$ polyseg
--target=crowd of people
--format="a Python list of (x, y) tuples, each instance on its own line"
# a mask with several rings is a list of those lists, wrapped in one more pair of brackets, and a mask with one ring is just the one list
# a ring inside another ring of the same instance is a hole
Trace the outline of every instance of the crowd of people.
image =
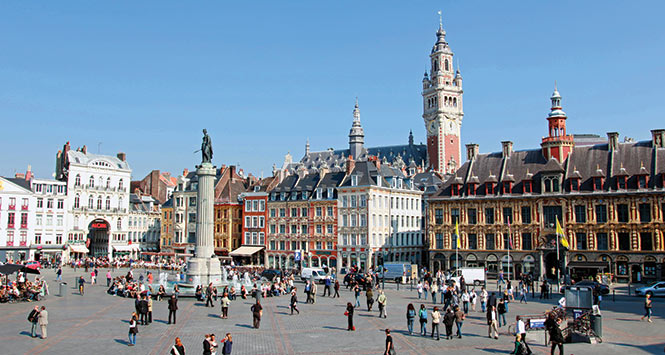
[(36, 277), (34, 281), (30, 281), (24, 272), (19, 272), (13, 281), (9, 275), (4, 275), (0, 287), (0, 303), (10, 303), (23, 301), (28, 302), (39, 301), (47, 295), (49, 294), (48, 283), (41, 277)]

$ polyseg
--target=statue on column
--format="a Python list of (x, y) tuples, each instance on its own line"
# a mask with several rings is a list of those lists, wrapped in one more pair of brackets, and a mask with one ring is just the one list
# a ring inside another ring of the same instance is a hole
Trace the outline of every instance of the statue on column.
[(213, 154), (212, 144), (211, 143), (211, 139), (207, 133), (207, 129), (203, 129), (203, 135), (201, 147), (202, 159), (202, 163), (211, 163)]

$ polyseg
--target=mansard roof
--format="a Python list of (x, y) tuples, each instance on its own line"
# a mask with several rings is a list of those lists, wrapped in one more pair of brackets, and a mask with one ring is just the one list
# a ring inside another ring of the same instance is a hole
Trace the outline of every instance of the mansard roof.
[[(665, 174), (665, 148), (653, 148), (651, 141), (619, 143), (617, 151), (610, 152), (607, 143), (575, 147), (565, 162), (560, 163), (555, 159), (545, 160), (541, 149), (515, 151), (505, 158), (501, 152), (476, 155), (475, 159), (465, 162), (456, 173), (450, 176), (432, 198), (460, 198), (456, 196), (451, 196), (452, 185), (460, 185), (477, 184), (476, 196), (484, 197), (486, 184), (507, 181), (514, 182), (511, 195), (523, 194), (525, 181), (532, 180), (532, 188), (530, 194), (541, 194), (541, 179), (544, 174), (562, 174), (564, 180), (560, 182), (566, 192), (570, 192), (570, 186), (567, 182), (571, 179), (580, 179), (580, 192), (596, 192), (593, 187), (593, 178), (604, 177), (603, 190), (616, 190), (616, 178), (627, 176), (627, 189), (637, 189), (639, 176), (648, 175), (649, 188), (663, 188), (663, 181)], [(500, 189), (496, 189), (491, 196), (503, 194)], [(463, 189), (463, 196), (468, 196), (468, 189)]]

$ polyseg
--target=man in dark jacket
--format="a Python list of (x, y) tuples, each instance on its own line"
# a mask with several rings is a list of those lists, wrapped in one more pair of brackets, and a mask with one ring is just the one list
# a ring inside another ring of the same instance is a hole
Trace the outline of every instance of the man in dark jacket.
[(31, 322), (31, 337), (35, 338), (36, 336), (36, 331), (38, 322), (39, 314), (39, 307), (35, 306), (33, 310), (30, 313), (27, 319)]
[(259, 300), (257, 299), (255, 304), (251, 306), (251, 310), (253, 315), (253, 326), (255, 329), (259, 329), (261, 317), (262, 315), (262, 307)]
[(206, 307), (214, 307), (212, 296), (213, 296), (213, 286), (211, 282), (206, 289), (205, 293), (206, 295)]
[(212, 347), (210, 341), (210, 335), (206, 334), (203, 343), (203, 355), (211, 355), (212, 353), (211, 349)]
[(168, 307), (169, 313), (168, 320), (168, 324), (171, 324), (171, 317), (173, 317), (173, 324), (176, 324), (176, 312), (178, 309), (177, 302), (177, 298), (173, 294), (170, 299), (168, 301)]
[(139, 302), (140, 325), (146, 325), (148, 324), (147, 319), (148, 309), (148, 305), (147, 296), (144, 296)]

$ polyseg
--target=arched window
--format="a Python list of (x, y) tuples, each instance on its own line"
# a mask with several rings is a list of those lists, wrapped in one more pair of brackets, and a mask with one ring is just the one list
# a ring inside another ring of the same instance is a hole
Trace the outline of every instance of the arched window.
[(123, 179), (120, 179), (118, 184), (118, 188), (119, 190), (123, 190)]
[(438, 71), (438, 61), (434, 60), (433, 65), (433, 70), (434, 72)]
[(98, 185), (99, 187), (103, 187), (104, 186), (103, 183), (103, 178), (100, 176), (98, 179)]
[(80, 202), (80, 197), (77, 193), (77, 195), (75, 195), (74, 204), (74, 208), (79, 208)]
[(106, 200), (105, 206), (106, 210), (110, 210), (111, 206), (111, 201), (110, 197), (107, 197)]
[(81, 179), (80, 174), (77, 174), (75, 178), (75, 186), (80, 186), (81, 184)]
[(102, 200), (101, 196), (98, 196), (97, 203), (97, 209), (100, 210), (102, 209)]
[(91, 209), (93, 209), (94, 205), (94, 198), (91, 196), (89, 196), (88, 204), (88, 208)]
[(444, 63), (445, 67), (445, 71), (449, 71), (449, 62), (447, 58)]
[(457, 102), (456, 98), (453, 98), (453, 107), (457, 107)]
[(91, 175), (89, 179), (89, 187), (94, 187), (94, 176)]
[(120, 230), (122, 229), (122, 223), (121, 218), (118, 218), (117, 223), (117, 229)]
[(106, 188), (110, 188), (110, 186), (111, 180), (109, 176), (106, 181)]
[(119, 198), (118, 203), (118, 207), (119, 209), (123, 207), (123, 199), (121, 198)]

